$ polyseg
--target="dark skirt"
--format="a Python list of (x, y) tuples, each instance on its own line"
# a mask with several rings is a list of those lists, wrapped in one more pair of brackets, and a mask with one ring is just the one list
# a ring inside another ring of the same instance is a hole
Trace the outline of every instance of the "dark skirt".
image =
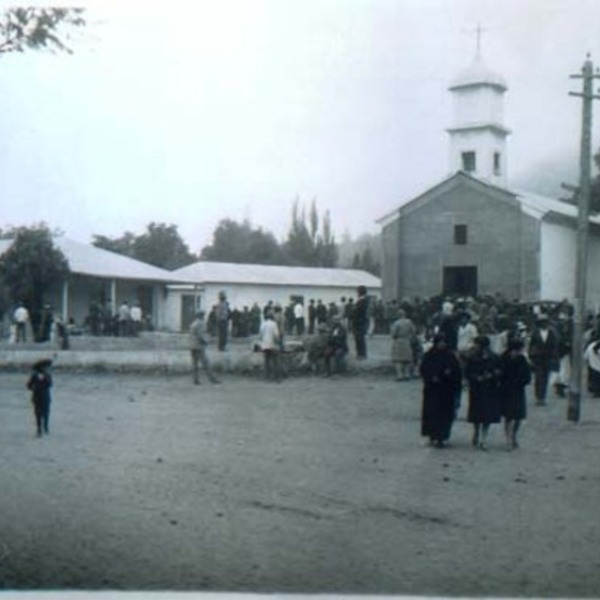
[(523, 420), (527, 417), (526, 396), (525, 391), (522, 387), (517, 389), (505, 389), (502, 393), (501, 399), (502, 415), (506, 420)]
[(449, 440), (452, 424), (455, 417), (455, 403), (456, 391), (454, 386), (442, 385), (438, 384), (425, 386), (423, 394), (421, 434), (435, 441), (445, 441)]
[(468, 422), (476, 424), (488, 424), (500, 422), (501, 416), (501, 404), (499, 392), (497, 387), (473, 385), (472, 382), (469, 388), (469, 403), (467, 417)]

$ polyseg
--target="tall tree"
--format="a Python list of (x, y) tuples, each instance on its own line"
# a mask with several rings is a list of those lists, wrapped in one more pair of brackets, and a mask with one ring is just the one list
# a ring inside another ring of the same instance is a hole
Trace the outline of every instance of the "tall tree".
[(41, 312), (42, 307), (47, 300), (47, 293), (53, 286), (67, 278), (70, 271), (67, 259), (59, 248), (55, 247), (52, 233), (44, 223), (34, 227), (15, 229), (13, 242), (7, 250), (0, 258), (0, 277), (13, 304), (23, 301), (32, 313), (32, 317)]
[(323, 230), (322, 235), (318, 236), (316, 250), (317, 262), (317, 266), (332, 268), (337, 266), (338, 258), (338, 249), (332, 232), (330, 211), (326, 211), (323, 220)]
[(290, 228), (284, 248), (290, 264), (306, 266), (325, 267), (337, 267), (337, 247), (332, 232), (330, 211), (326, 212), (322, 220), (322, 231), (319, 231), (319, 219), (315, 201), (312, 202), (309, 217), (309, 225), (307, 226), (304, 208), (299, 209), (299, 198), (294, 201), (292, 208), (292, 219)]
[(299, 200), (297, 197), (292, 206), (292, 218), (290, 228), (287, 239), (284, 245), (284, 250), (289, 260), (290, 264), (298, 266), (314, 266), (315, 258), (315, 245), (307, 227), (306, 222), (304, 208), (300, 212), (299, 205)]
[(219, 224), (213, 235), (212, 244), (203, 248), (201, 252), (201, 259), (209, 261), (261, 264), (285, 264), (285, 259), (282, 250), (272, 233), (264, 231), (260, 228), (254, 229), (246, 219), (242, 224), (230, 219), (224, 219)]
[(58, 50), (73, 53), (65, 41), (69, 37), (69, 31), (74, 27), (80, 27), (86, 24), (83, 8), (45, 8), (30, 6), (8, 8), (0, 18), (0, 53), (21, 52), (28, 48)]

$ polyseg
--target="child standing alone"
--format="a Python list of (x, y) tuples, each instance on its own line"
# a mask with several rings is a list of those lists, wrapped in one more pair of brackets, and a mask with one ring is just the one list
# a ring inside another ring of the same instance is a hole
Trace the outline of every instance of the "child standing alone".
[(33, 366), (33, 370), (26, 387), (32, 392), (31, 400), (33, 405), (37, 431), (37, 437), (41, 437), (42, 433), (49, 434), (49, 418), (51, 399), (50, 389), (52, 386), (52, 377), (49, 371), (52, 361), (49, 359), (44, 359), (36, 362)]

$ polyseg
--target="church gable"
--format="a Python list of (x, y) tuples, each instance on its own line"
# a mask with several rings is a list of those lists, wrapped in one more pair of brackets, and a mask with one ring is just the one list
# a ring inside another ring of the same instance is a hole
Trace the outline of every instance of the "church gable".
[(524, 291), (520, 287), (523, 269), (530, 271), (535, 265), (526, 265), (523, 259), (523, 251), (535, 261), (539, 244), (538, 221), (522, 212), (520, 204), (511, 193), (459, 173), (400, 209), (397, 224), (398, 246), (398, 289), (405, 295), (434, 295), (442, 292), (471, 293), (492, 293), (502, 291), (511, 297), (520, 297)]
[(486, 202), (500, 203), (520, 210), (520, 205), (513, 193), (503, 189), (483, 182), (462, 172), (457, 173), (413, 199), (399, 209), (397, 214), (402, 218), (417, 210), (435, 205), (439, 207), (452, 203), (456, 204), (451, 208), (458, 208), (457, 204), (464, 204), (466, 200), (471, 202), (475, 205), (479, 202)]

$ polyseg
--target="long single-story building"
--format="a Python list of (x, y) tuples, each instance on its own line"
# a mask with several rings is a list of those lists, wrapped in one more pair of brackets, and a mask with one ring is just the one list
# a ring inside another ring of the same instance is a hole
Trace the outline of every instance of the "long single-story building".
[(172, 272), (179, 279), (189, 280), (191, 284), (171, 284), (167, 286), (164, 310), (165, 320), (171, 330), (186, 329), (196, 308), (203, 308), (208, 312), (218, 301), (219, 291), (225, 291), (231, 308), (242, 310), (246, 306), (250, 309), (255, 302), (262, 308), (270, 301), (285, 307), (289, 302), (300, 300), (306, 308), (311, 299), (328, 304), (332, 302), (339, 304), (342, 297), (356, 298), (357, 286), (366, 285), (369, 294), (379, 298), (381, 294), (381, 279), (363, 270), (347, 269), (279, 266), (212, 262), (201, 261)]
[[(56, 312), (66, 321), (70, 320), (80, 326), (84, 325), (90, 313), (90, 307), (94, 303), (104, 307), (113, 314), (125, 300), (130, 306), (139, 301), (144, 317), (150, 320), (153, 326), (158, 329), (166, 329), (163, 307), (166, 285), (188, 281), (165, 270), (125, 256), (61, 236), (53, 238), (54, 245), (63, 253), (69, 264), (70, 274), (67, 280), (59, 283), (50, 290), (44, 302), (50, 304)], [(0, 240), (0, 256), (11, 246), (13, 240)]]
[[(365, 285), (371, 295), (381, 297), (381, 280), (365, 271), (346, 269), (334, 269), (203, 262), (199, 262), (171, 272), (122, 255), (58, 235), (54, 240), (55, 246), (62, 251), (69, 263), (70, 275), (64, 282), (57, 282), (44, 299), (66, 321), (70, 320), (80, 327), (87, 322), (92, 304), (96, 303), (114, 314), (125, 300), (130, 306), (139, 301), (144, 317), (149, 319), (155, 329), (175, 332), (187, 330), (197, 308), (209, 309), (216, 302), (220, 291), (225, 290), (232, 308), (251, 307), (255, 302), (262, 306), (270, 300), (284, 305), (297, 298), (306, 303), (312, 298), (327, 303), (340, 301), (341, 297), (355, 297), (358, 285)], [(0, 256), (10, 247), (12, 240), (0, 240)]]

